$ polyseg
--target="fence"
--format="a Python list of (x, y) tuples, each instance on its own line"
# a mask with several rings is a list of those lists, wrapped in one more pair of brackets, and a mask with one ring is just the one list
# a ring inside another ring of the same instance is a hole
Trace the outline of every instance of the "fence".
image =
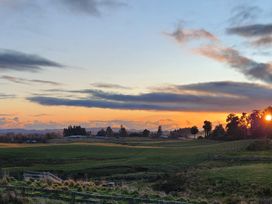
[(150, 204), (188, 204), (188, 203), (177, 201), (170, 201), (154, 199), (142, 198), (136, 198), (127, 196), (119, 195), (113, 196), (115, 195), (103, 195), (92, 193), (81, 192), (71, 191), (49, 190), (45, 189), (41, 189), (19, 186), (10, 186), (0, 185), (0, 189), (2, 189), (6, 191), (19, 191), (23, 195), (21, 196), (31, 197), (35, 197), (48, 198), (70, 202), (71, 204), (80, 203), (108, 203), (111, 201), (121, 202), (125, 202), (129, 204), (137, 204), (141, 203)]
[(53, 182), (62, 182), (62, 179), (61, 179), (53, 174), (49, 172), (40, 172), (26, 171), (28, 172), (24, 172), (23, 175), (24, 179), (27, 180), (31, 179), (38, 180), (45, 180)]

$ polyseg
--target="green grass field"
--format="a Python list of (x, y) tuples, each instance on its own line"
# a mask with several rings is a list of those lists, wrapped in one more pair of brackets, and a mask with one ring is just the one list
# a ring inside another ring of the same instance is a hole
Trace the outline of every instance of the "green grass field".
[[(49, 171), (63, 177), (82, 178), (86, 177), (91, 178), (124, 179), (131, 178), (144, 184), (147, 176), (159, 176), (156, 180), (149, 181), (147, 177), (146, 184), (157, 186), (161, 190), (179, 192), (177, 195), (196, 197), (213, 198), (219, 198), (232, 195), (245, 197), (272, 196), (272, 189), (270, 189), (272, 182), (272, 161), (263, 161), (262, 158), (270, 158), (272, 151), (258, 151), (250, 152), (245, 149), (254, 140), (246, 140), (227, 142), (221, 142), (204, 140), (184, 141), (175, 141), (171, 140), (159, 141), (148, 140), (144, 141), (130, 139), (117, 144), (117, 140), (113, 143), (90, 142), (82, 143), (53, 144), (43, 145), (0, 145), (0, 163), (1, 169), (14, 175), (25, 170), (44, 171)], [(254, 161), (243, 160), (243, 158), (254, 157)], [(228, 158), (228, 160), (219, 158)]]
[(131, 173), (131, 171), (139, 171), (139, 170), (160, 172), (175, 171), (185, 167), (197, 165), (207, 160), (215, 154), (224, 154), (228, 152), (239, 151), (244, 148), (249, 141), (227, 142), (222, 143), (210, 141), (195, 141), (155, 142), (149, 141), (144, 143), (139, 143), (136, 146), (133, 142), (127, 145), (104, 144), (98, 143), (96, 146), (95, 143), (73, 144), (44, 145), (40, 146), (35, 145), (31, 146), (22, 146), (7, 148), (0, 148), (0, 152), (1, 168), (7, 168), (11, 171), (18, 170), (30, 170), (49, 171), (59, 173), (66, 173), (83, 172), (87, 173), (90, 172), (89, 176), (96, 175), (108, 174), (123, 173)]

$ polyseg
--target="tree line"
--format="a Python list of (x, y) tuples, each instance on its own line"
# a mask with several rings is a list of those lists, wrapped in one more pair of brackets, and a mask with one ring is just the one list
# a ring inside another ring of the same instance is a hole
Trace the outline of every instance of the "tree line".
[(48, 141), (48, 140), (61, 138), (59, 134), (54, 132), (49, 132), (51, 133), (41, 134), (23, 134), (11, 133), (1, 134), (0, 137), (0, 142), (3, 143), (47, 143)]
[(121, 125), (119, 130), (115, 132), (109, 125), (106, 129), (103, 128), (99, 130), (96, 134), (92, 134), (92, 132), (85, 129), (80, 126), (71, 126), (71, 125), (67, 127), (69, 128), (64, 128), (63, 132), (63, 136), (65, 137), (70, 136), (89, 136), (94, 135), (98, 137), (141, 137), (160, 138), (164, 137), (173, 138), (186, 137), (191, 134), (190, 132), (190, 128), (181, 128), (170, 131), (169, 134), (166, 135), (162, 129), (162, 125), (159, 125), (157, 131), (151, 131), (147, 129), (145, 129), (142, 131), (134, 131), (130, 132), (122, 125)]
[[(232, 113), (229, 114), (226, 119), (226, 123), (225, 127), (221, 124), (216, 125), (213, 130), (212, 122), (205, 120), (202, 127), (204, 131), (204, 136), (200, 136), (199, 138), (203, 138), (219, 140), (237, 140), (241, 139), (262, 138), (272, 138), (272, 107), (270, 106), (263, 110), (254, 110), (250, 113), (243, 113), (239, 115)], [(194, 125), (191, 129), (191, 133), (195, 136), (199, 133), (198, 127)]]
[[(88, 135), (88, 134), (85, 128), (83, 128), (80, 126), (70, 126), (72, 125), (68, 126), (68, 128), (64, 128), (63, 132), (63, 136), (69, 136), (80, 135), (84, 135), (82, 136)], [(89, 134), (91, 134), (90, 132)]]
[[(142, 131), (144, 132), (131, 132), (129, 133), (126, 128), (122, 125), (121, 126), (118, 132), (114, 132), (112, 128), (110, 126), (105, 129), (103, 128), (99, 130), (96, 134), (96, 136), (101, 137), (149, 137), (151, 134), (152, 133), (148, 130), (146, 129)], [(64, 128), (63, 131), (63, 135), (64, 137), (73, 136), (91, 136), (92, 134), (92, 132), (90, 131), (86, 131), (86, 129), (81, 127), (82, 126), (71, 126), (71, 125), (67, 127), (69, 128)]]
[[(198, 138), (202, 138), (218, 140), (234, 140), (256, 138), (272, 138), (272, 107), (268, 107), (263, 110), (254, 110), (250, 113), (245, 113), (237, 114), (231, 113), (227, 116), (225, 125), (219, 124), (214, 127), (211, 121), (207, 120), (203, 121), (203, 134), (199, 136), (200, 132), (198, 127), (194, 126), (190, 128), (181, 128), (170, 131), (168, 135), (164, 135), (165, 132), (162, 130), (162, 126), (159, 126), (157, 132), (152, 132), (146, 128), (141, 132), (128, 132), (126, 128), (122, 124), (118, 132), (114, 132), (110, 126), (105, 129), (103, 128), (96, 133), (96, 136), (103, 137), (144, 137), (159, 138), (164, 137), (173, 138), (186, 137), (192, 134), (195, 139), (198, 134)], [(90, 131), (86, 131), (86, 129), (79, 126), (71, 126), (71, 125), (63, 130), (63, 135), (66, 136), (81, 135), (88, 136), (92, 135)], [(267, 118), (268, 115), (271, 118)]]

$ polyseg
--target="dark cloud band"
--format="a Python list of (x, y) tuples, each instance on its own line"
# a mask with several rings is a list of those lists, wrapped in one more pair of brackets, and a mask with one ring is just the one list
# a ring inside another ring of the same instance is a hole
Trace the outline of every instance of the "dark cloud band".
[(255, 37), (264, 36), (272, 34), (272, 24), (254, 24), (252, 25), (240, 26), (228, 28), (227, 31), (228, 34), (233, 34), (245, 37)]
[(45, 80), (35, 79), (28, 79), (17, 77), (5, 75), (1, 76), (3, 77), (0, 77), (1, 78), (9, 81), (14, 83), (21, 84), (34, 84), (32, 83), (41, 84), (51, 85), (55, 86), (62, 85), (62, 84), (57, 82)]
[(59, 67), (57, 68), (64, 67), (64, 66), (58, 63), (45, 58), (41, 57), (37, 55), (27, 54), (21, 52), (9, 50), (1, 50), (0, 53), (0, 70), (8, 70), (23, 71), (27, 71), (36, 72), (41, 70), (45, 68), (46, 67)]
[(123, 86), (118, 84), (106, 83), (92, 83), (91, 86), (96, 88), (111, 89), (130, 89), (130, 87)]
[(253, 108), (263, 107), (269, 105), (272, 99), (272, 90), (270, 87), (251, 83), (243, 83), (227, 81), (222, 82), (213, 82), (194, 84), (182, 85), (178, 85), (170, 87), (161, 88), (162, 92), (153, 92), (134, 95), (112, 93), (94, 90), (88, 90), (68, 91), (66, 92), (80, 93), (84, 93), (87, 95), (83, 98), (72, 97), (66, 98), (55, 96), (33, 96), (27, 98), (29, 101), (43, 105), (52, 106), (75, 106), (93, 108), (103, 108), (127, 110), (179, 111), (190, 111), (194, 112), (199, 111), (204, 111), (221, 112), (232, 111), (237, 112), (250, 110)]

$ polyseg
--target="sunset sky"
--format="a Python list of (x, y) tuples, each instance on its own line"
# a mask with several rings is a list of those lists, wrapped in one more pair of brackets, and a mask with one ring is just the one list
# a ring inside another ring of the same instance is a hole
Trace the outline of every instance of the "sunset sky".
[(272, 64), (271, 60), (272, 36), (272, 5), (270, 0), (204, 0), (55, 0), (0, 0), (0, 128), (18, 128), (37, 129), (62, 128), (70, 124), (81, 125), (85, 127), (105, 127), (109, 125), (117, 127), (123, 124), (128, 128), (139, 129), (149, 128), (154, 130), (160, 125), (167, 129), (197, 125), (201, 127), (204, 120), (208, 119), (215, 124), (223, 123), (228, 112), (238, 113), (264, 108), (272, 103)]

